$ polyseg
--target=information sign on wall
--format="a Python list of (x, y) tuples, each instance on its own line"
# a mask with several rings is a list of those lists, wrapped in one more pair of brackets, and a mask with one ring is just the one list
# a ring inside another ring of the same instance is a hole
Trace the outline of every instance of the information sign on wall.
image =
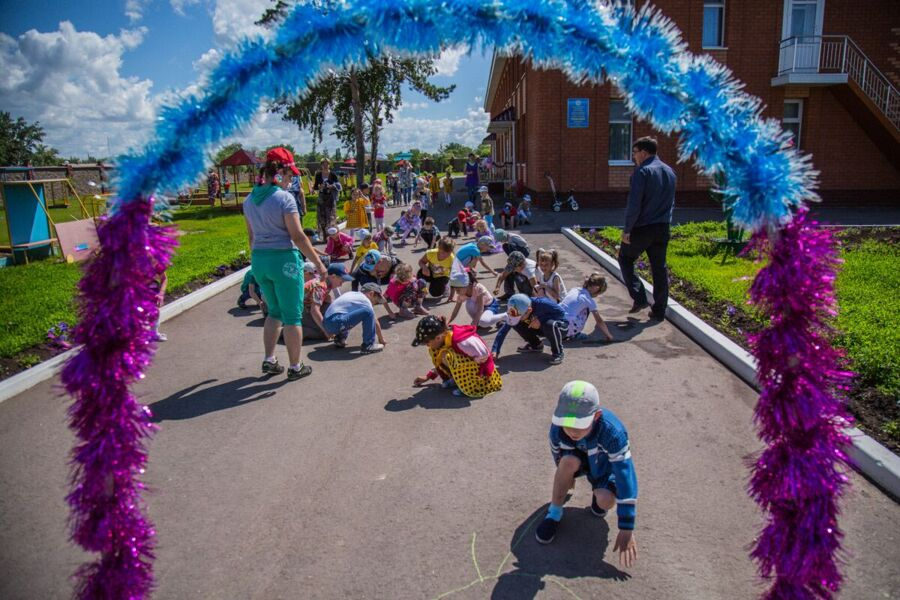
[(589, 127), (589, 99), (585, 98), (569, 98), (567, 102), (567, 128), (585, 128)]

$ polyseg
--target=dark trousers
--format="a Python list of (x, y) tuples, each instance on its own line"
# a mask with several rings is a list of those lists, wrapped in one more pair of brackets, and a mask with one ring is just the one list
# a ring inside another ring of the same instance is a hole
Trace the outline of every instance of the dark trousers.
[(448, 235), (454, 238), (459, 237), (461, 229), (459, 219), (454, 219), (449, 221), (447, 226), (448, 230)]
[(658, 223), (632, 229), (630, 243), (621, 245), (618, 260), (622, 273), (623, 280), (633, 301), (639, 303), (646, 303), (646, 291), (640, 279), (635, 275), (634, 268), (635, 262), (646, 250), (651, 268), (654, 300), (652, 306), (652, 312), (656, 315), (664, 317), (668, 299), (668, 277), (666, 265), (666, 255), (667, 247), (670, 236), (670, 225), (666, 223)]
[(553, 356), (563, 356), (563, 338), (568, 328), (568, 322), (564, 320), (557, 321), (553, 320), (546, 322), (542, 322), (540, 329), (533, 329), (525, 323), (521, 321), (514, 326), (515, 331), (525, 340), (528, 345), (535, 347), (541, 344), (541, 335), (547, 338), (550, 344)]
[(449, 282), (449, 277), (445, 276), (440, 277), (428, 276), (424, 275), (422, 270), (420, 269), (417, 274), (417, 279), (422, 279), (428, 282), (428, 288), (429, 294), (433, 297), (439, 297), (443, 295)]
[(523, 273), (514, 272), (509, 274), (504, 281), (504, 294), (500, 299), (504, 301), (516, 293), (522, 293), (530, 297), (534, 297), (534, 289), (531, 284), (530, 279)]
[(515, 245), (508, 242), (503, 242), (502, 247), (507, 256), (511, 254), (512, 252), (517, 251), (521, 252), (527, 259), (530, 255), (530, 249), (526, 246)]

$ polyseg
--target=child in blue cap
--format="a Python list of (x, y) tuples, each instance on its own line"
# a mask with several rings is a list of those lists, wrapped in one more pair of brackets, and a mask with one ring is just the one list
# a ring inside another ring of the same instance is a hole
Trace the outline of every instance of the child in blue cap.
[(563, 504), (577, 477), (585, 475), (593, 490), (591, 508), (593, 514), (602, 518), (616, 505), (619, 531), (612, 551), (620, 551), (619, 564), (629, 569), (638, 557), (634, 535), (638, 486), (630, 450), (628, 434), (624, 426), (612, 412), (600, 407), (599, 394), (595, 386), (585, 381), (576, 380), (569, 382), (562, 388), (549, 432), (550, 449), (556, 466), (550, 505), (546, 516), (536, 529), (535, 535), (538, 542), (549, 545), (554, 539), (563, 515)]
[(568, 330), (567, 314), (555, 301), (545, 298), (532, 298), (520, 293), (510, 297), (507, 304), (507, 319), (498, 332), (493, 344), (493, 354), (496, 358), (510, 329), (514, 329), (527, 343), (516, 350), (523, 353), (544, 351), (541, 336), (546, 337), (551, 345), (552, 356), (550, 362), (551, 366), (561, 364), (564, 357), (563, 340)]

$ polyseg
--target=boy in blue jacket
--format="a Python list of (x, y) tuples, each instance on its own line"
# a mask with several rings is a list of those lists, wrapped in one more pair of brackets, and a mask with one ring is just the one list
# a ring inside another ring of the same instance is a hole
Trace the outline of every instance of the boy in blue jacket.
[(587, 382), (577, 380), (569, 382), (562, 388), (549, 432), (549, 441), (552, 455), (557, 467), (554, 479), (551, 503), (547, 515), (536, 529), (536, 540), (543, 544), (549, 544), (554, 539), (563, 514), (563, 507), (568, 491), (573, 487), (575, 478), (585, 474), (593, 490), (591, 512), (601, 518), (616, 505), (619, 531), (612, 551), (620, 551), (619, 565), (630, 569), (637, 557), (636, 543), (634, 533), (638, 487), (626, 429), (614, 414), (600, 407), (599, 394), (595, 386)]
[(544, 297), (532, 298), (520, 293), (511, 296), (507, 303), (507, 320), (496, 335), (492, 351), (495, 358), (499, 356), (500, 349), (510, 329), (514, 329), (526, 341), (525, 345), (517, 349), (520, 352), (543, 352), (542, 335), (549, 340), (552, 353), (550, 364), (555, 365), (562, 363), (564, 354), (562, 341), (568, 330), (567, 313), (557, 302)]

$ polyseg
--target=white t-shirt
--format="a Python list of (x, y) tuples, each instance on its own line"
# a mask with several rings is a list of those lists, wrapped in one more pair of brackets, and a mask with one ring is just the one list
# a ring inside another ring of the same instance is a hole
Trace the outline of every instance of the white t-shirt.
[(526, 258), (525, 262), (525, 266), (523, 270), (523, 274), (530, 279), (536, 277), (537, 264), (533, 259)]
[(569, 325), (568, 336), (573, 336), (581, 332), (585, 325), (590, 314), (598, 308), (596, 303), (587, 290), (582, 287), (571, 289), (560, 302), (560, 307), (564, 309), (568, 316)]
[(557, 271), (553, 271), (545, 280), (543, 271), (537, 268), (536, 275), (537, 284), (547, 287), (553, 287), (553, 281), (558, 280), (558, 285), (560, 300), (567, 295), (567, 290), (563, 280)]
[(325, 318), (337, 314), (345, 314), (353, 311), (359, 308), (367, 308), (374, 311), (371, 301), (361, 292), (350, 291), (342, 294), (331, 303), (325, 313)]

